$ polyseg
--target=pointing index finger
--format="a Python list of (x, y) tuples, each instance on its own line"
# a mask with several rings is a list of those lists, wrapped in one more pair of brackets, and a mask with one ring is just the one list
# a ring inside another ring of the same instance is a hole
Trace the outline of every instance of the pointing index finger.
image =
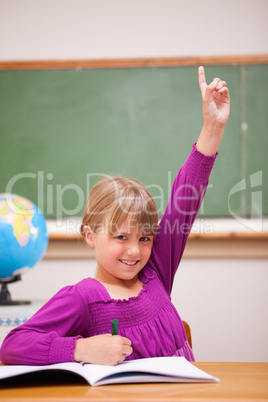
[(199, 81), (199, 85), (202, 96), (204, 96), (205, 91), (207, 86), (205, 75), (204, 67), (203, 66), (199, 66), (198, 71)]

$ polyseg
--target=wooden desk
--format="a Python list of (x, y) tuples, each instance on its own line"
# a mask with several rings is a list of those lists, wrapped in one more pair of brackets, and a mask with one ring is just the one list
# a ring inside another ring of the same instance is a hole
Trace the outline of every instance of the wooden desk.
[(201, 384), (142, 384), (120, 385), (110, 385), (95, 387), (90, 387), (82, 380), (66, 373), (50, 373), (47, 377), (43, 375), (32, 376), (22, 379), (5, 380), (0, 383), (0, 398), (1, 402), (13, 402), (18, 400), (21, 402), (58, 402), (105, 401), (132, 402), (137, 401), (149, 402), (190, 401), (216, 401), (268, 401), (268, 363), (195, 363), (195, 365), (211, 374), (220, 378), (221, 383)]

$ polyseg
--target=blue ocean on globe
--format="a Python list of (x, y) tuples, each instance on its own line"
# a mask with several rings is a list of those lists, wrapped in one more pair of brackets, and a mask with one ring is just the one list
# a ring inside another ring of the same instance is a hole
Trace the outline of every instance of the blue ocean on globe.
[(0, 279), (6, 280), (22, 273), (27, 269), (32, 268), (41, 260), (44, 255), (48, 245), (48, 236), (45, 218), (37, 206), (29, 200), (23, 197), (14, 194), (2, 193), (0, 196)]

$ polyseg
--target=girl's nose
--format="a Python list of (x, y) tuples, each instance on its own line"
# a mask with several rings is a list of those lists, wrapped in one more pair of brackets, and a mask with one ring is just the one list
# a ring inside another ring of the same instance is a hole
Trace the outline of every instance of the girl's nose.
[(132, 242), (131, 244), (130, 242), (128, 249), (127, 248), (127, 253), (129, 256), (130, 257), (134, 259), (138, 259), (140, 256), (140, 250), (138, 242)]

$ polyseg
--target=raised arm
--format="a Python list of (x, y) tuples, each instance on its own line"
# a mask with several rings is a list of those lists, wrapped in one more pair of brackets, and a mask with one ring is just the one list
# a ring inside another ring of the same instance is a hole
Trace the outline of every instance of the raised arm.
[(199, 82), (200, 89), (203, 101), (203, 113), (204, 123), (196, 145), (197, 149), (202, 153), (206, 155), (215, 155), (219, 147), (230, 112), (230, 100), (229, 91), (225, 82), (218, 78), (216, 78), (207, 86), (205, 75), (204, 67), (200, 66), (198, 70)]
[(203, 111), (204, 123), (198, 140), (184, 165), (183, 165), (174, 181), (168, 205), (159, 225), (159, 230), (153, 245), (151, 257), (148, 264), (157, 270), (167, 291), (170, 293), (172, 288), (174, 276), (184, 251), (187, 239), (205, 194), (210, 174), (212, 169), (217, 155), (217, 151), (222, 138), (225, 126), (229, 116), (230, 104), (229, 92), (225, 82), (216, 77), (211, 84), (207, 86), (203, 67), (199, 67), (198, 73), (199, 79), (199, 84), (203, 101)]

